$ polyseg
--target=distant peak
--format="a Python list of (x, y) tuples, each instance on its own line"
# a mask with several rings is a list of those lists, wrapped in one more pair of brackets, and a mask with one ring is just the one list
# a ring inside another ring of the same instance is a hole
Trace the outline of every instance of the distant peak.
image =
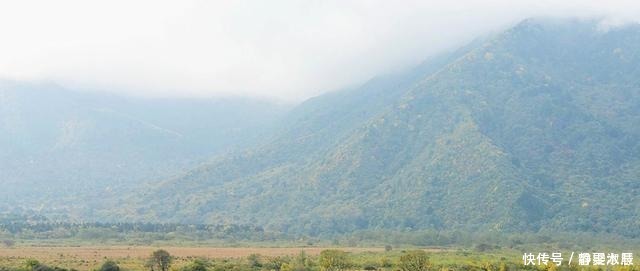
[(577, 17), (531, 17), (521, 21), (511, 28), (508, 32), (521, 32), (530, 33), (533, 31), (543, 31), (547, 32), (552, 31), (563, 31), (577, 33), (594, 32), (592, 33), (600, 32), (600, 33), (615, 29), (628, 28), (636, 28), (640, 26), (638, 22), (614, 18), (596, 17), (585, 18)]

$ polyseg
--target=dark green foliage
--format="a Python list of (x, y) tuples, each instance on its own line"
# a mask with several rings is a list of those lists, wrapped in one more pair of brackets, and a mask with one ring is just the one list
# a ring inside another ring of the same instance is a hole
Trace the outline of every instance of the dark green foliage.
[(116, 262), (111, 260), (107, 260), (109, 261), (104, 262), (100, 268), (99, 271), (120, 271), (120, 268)]
[(56, 268), (55, 269), (45, 265), (39, 265), (35, 267), (34, 266), (33, 271), (49, 271), (62, 270), (64, 269), (60, 269)]
[(34, 259), (27, 259), (25, 262), (25, 267), (29, 270), (31, 270), (37, 267), (38, 266), (40, 266), (40, 262)]

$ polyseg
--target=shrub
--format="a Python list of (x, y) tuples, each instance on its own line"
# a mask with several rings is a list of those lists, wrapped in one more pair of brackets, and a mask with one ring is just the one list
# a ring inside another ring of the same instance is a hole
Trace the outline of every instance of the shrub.
[(348, 259), (347, 253), (339, 250), (325, 250), (320, 253), (319, 263), (322, 271), (337, 271), (349, 269), (350, 265)]
[(100, 268), (99, 271), (119, 271), (120, 269), (120, 268), (117, 264), (117, 263), (111, 260), (107, 260), (109, 261), (104, 262)]
[(400, 257), (400, 261), (399, 266), (402, 271), (425, 271), (429, 270), (430, 265), (427, 253), (422, 250), (415, 250), (406, 252)]

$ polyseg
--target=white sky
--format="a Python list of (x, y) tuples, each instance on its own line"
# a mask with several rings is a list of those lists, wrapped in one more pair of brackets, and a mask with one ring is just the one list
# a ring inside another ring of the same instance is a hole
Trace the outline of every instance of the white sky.
[(385, 0), (341, 1), (204, 1), (118, 0), (102, 1), (80, 0), (0, 0), (0, 77), (21, 80), (51, 80), (68, 87), (116, 92), (141, 96), (222, 96), (229, 95), (263, 97), (292, 101), (297, 101), (320, 93), (358, 84), (376, 75), (415, 65), (431, 54), (460, 45), (480, 35), (499, 30), (527, 17), (540, 16), (604, 16), (623, 21), (640, 19), (640, 5), (638, 1), (394, 1)]

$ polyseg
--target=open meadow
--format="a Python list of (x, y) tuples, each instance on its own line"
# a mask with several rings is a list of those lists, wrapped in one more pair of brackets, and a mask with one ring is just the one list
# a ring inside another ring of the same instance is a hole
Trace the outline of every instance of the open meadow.
[[(323, 251), (337, 250), (345, 252), (350, 258), (355, 269), (362, 269), (366, 267), (391, 267), (401, 251), (385, 251), (385, 247), (343, 247), (339, 248), (321, 247), (277, 247), (273, 248), (263, 247), (165, 247), (139, 246), (18, 246), (11, 248), (0, 248), (0, 267), (22, 269), (30, 260), (34, 259), (44, 265), (77, 270), (98, 270), (103, 263), (108, 260), (113, 260), (124, 270), (146, 270), (145, 264), (154, 251), (162, 249), (170, 253), (172, 257), (172, 269), (179, 270), (187, 266), (197, 259), (211, 263), (246, 266), (259, 265), (266, 268), (273, 261), (294, 262), (301, 257), (307, 258), (306, 263), (313, 265)], [(422, 248), (433, 259), (444, 263), (454, 261), (457, 257), (471, 259), (469, 254), (455, 250), (439, 248)], [(483, 255), (497, 261), (501, 256)]]

